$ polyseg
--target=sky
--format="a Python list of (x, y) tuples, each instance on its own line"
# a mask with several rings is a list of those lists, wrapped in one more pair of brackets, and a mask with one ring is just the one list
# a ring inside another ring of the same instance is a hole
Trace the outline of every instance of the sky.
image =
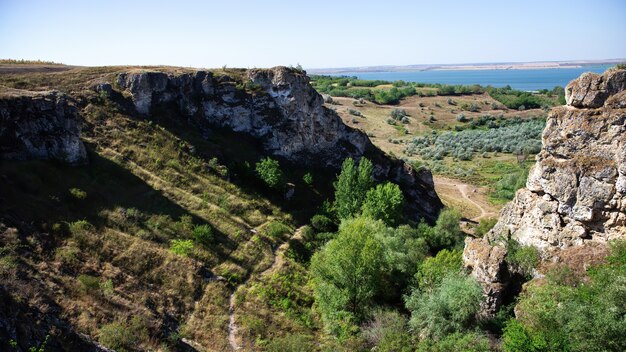
[(0, 0), (0, 58), (47, 60), (76, 65), (165, 65), (199, 67), (264, 67), (301, 64), (305, 68), (320, 68), (386, 65), (441, 64), (611, 59), (626, 58), (626, 0), (554, 0), (492, 1), (482, 0), (376, 1), (326, 0), (306, 1), (248, 0), (195, 1), (185, 0), (168, 1), (70, 0)]

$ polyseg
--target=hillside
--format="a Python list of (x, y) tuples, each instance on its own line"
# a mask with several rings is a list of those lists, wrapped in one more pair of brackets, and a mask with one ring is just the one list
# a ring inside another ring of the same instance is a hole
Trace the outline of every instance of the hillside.
[[(409, 201), (405, 214), (408, 221), (434, 221), (441, 207), (428, 170), (417, 171), (377, 149), (364, 134), (345, 126), (337, 115), (322, 106), (322, 98), (309, 86), (307, 76), (293, 69), (245, 70), (197, 70), (167, 67), (106, 67), (98, 68), (72, 68), (59, 72), (16, 72), (0, 74), (1, 150), (1, 267), (0, 347), (5, 350), (46, 346), (46, 350), (102, 350), (106, 347), (122, 350), (223, 350), (260, 343), (265, 339), (299, 331), (315, 337), (319, 328), (318, 318), (306, 310), (312, 303), (311, 292), (305, 288), (307, 271), (297, 261), (284, 259), (284, 244), (290, 237), (301, 238), (296, 228), (309, 222), (325, 200), (332, 200), (332, 182), (344, 159), (367, 157), (374, 163), (374, 179), (397, 181)], [(295, 284), (300, 293), (298, 313), (284, 315), (259, 288), (270, 284), (278, 271), (302, 277)], [(255, 163), (269, 155), (279, 161), (284, 175), (279, 188), (268, 187), (256, 176)], [(307, 172), (314, 176), (310, 185), (302, 180)]]

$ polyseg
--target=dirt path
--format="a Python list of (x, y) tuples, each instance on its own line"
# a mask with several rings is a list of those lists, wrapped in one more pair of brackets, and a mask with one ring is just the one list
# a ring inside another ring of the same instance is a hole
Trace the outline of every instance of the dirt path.
[(458, 180), (440, 177), (435, 177), (435, 186), (445, 186), (454, 187), (457, 194), (439, 194), (443, 197), (454, 197), (460, 195), (465, 203), (470, 205), (479, 211), (479, 215), (473, 217), (470, 219), (477, 222), (484, 218), (491, 217), (498, 217), (498, 207), (489, 203), (486, 197), (485, 190), (475, 186), (464, 183)]
[[(230, 346), (235, 351), (242, 349), (237, 339), (238, 327), (236, 323), (235, 310), (235, 297), (236, 293), (240, 288), (244, 287), (253, 276), (251, 275), (234, 289), (229, 298), (229, 324), (228, 328), (229, 334), (228, 338)], [(284, 262), (284, 254), (289, 246), (289, 240), (301, 238), (301, 232), (302, 226), (294, 231), (294, 235), (279, 246), (274, 252), (274, 258), (272, 263), (269, 267), (254, 276), (262, 276), (278, 267), (282, 266)]]

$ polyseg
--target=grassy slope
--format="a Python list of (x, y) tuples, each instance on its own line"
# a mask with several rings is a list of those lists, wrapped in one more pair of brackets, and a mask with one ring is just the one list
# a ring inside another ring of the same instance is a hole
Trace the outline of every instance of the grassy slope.
[[(3, 257), (19, 257), (18, 265), (7, 274), (11, 279), (11, 287), (24, 288), (32, 281), (39, 282), (45, 295), (58, 304), (64, 317), (81, 332), (98, 338), (101, 326), (115, 322), (127, 325), (132, 314), (141, 317), (148, 334), (141, 342), (142, 348), (164, 348), (164, 341), (175, 332), (210, 350), (228, 349), (228, 297), (236, 286), (270, 267), (274, 260), (273, 250), (289, 235), (276, 235), (263, 230), (269, 223), (280, 221), (294, 228), (298, 218), (306, 218), (311, 214), (294, 211), (304, 204), (321, 200), (327, 189), (304, 187), (300, 179), (305, 170), (287, 170), (287, 180), (296, 183), (298, 197), (291, 204), (282, 200), (282, 193), (273, 193), (261, 186), (253, 177), (253, 164), (261, 157), (255, 142), (222, 130), (203, 137), (194, 126), (163, 111), (151, 121), (127, 115), (114, 103), (95, 98), (86, 87), (98, 81), (110, 81), (117, 72), (128, 68), (76, 68), (62, 73), (9, 74), (0, 76), (0, 85), (11, 88), (38, 90), (56, 89), (93, 100), (82, 109), (86, 124), (82, 134), (91, 160), (88, 166), (70, 167), (40, 161), (18, 162), (2, 162), (1, 172), (8, 185), (8, 192), (3, 192), (0, 212), (8, 223), (31, 223), (29, 230), (23, 231), (14, 243), (2, 243), (4, 248), (15, 248), (9, 253), (2, 253)], [(208, 246), (196, 245), (187, 258), (169, 251), (171, 239), (192, 239), (193, 225), (210, 224), (216, 239)], [(94, 276), (101, 284), (111, 280), (113, 289), (86, 289), (78, 279), (80, 275)], [(287, 318), (278, 326), (265, 327), (267, 336), (290, 326), (300, 326), (296, 318)], [(94, 225), (83, 231), (70, 231), (70, 223), (84, 219)], [(86, 199), (77, 199), (69, 191), (73, 187), (87, 192)], [(316, 175), (316, 184), (323, 184), (330, 175)], [(278, 307), (270, 307), (272, 315), (280, 315)], [(40, 274), (27, 268), (39, 268)], [(255, 336), (243, 335), (253, 341)], [(238, 148), (232, 148), (234, 139)]]

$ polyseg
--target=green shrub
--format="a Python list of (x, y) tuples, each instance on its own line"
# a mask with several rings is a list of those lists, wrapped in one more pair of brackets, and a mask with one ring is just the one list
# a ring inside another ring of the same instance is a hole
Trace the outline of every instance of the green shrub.
[(475, 230), (475, 232), (477, 236), (483, 236), (493, 228), (497, 222), (497, 219), (493, 218), (482, 218), (479, 223)]
[(71, 188), (69, 191), (72, 196), (76, 199), (81, 200), (83, 200), (87, 198), (87, 193), (84, 191), (78, 188)]
[(97, 277), (92, 276), (88, 275), (79, 275), (78, 278), (77, 278), (80, 284), (80, 289), (82, 292), (89, 293), (93, 293), (99, 291), (100, 287), (100, 279)]
[(76, 235), (86, 234), (89, 233), (94, 230), (94, 227), (88, 221), (84, 220), (78, 220), (80, 221), (76, 221), (69, 224), (69, 229), (71, 234)]
[(313, 182), (313, 175), (309, 172), (308, 172), (302, 176), (304, 177), (302, 178), (305, 183), (306, 184), (310, 186)]
[(269, 341), (265, 349), (266, 351), (271, 352), (296, 352), (311, 351), (315, 350), (315, 345), (314, 341), (312, 337), (308, 335), (298, 334), (291, 334), (284, 336), (275, 338)]
[(479, 332), (463, 332), (461, 333), (454, 333), (447, 336), (440, 340), (424, 340), (419, 344), (418, 351), (423, 352), (448, 352), (452, 351), (475, 352), (487, 352), (492, 351), (488, 338)]
[(363, 335), (375, 351), (388, 352), (407, 352), (414, 351), (414, 347), (410, 343), (411, 337), (407, 329), (407, 322), (406, 318), (396, 311), (377, 310), (372, 315), (372, 319), (363, 329)]
[(291, 232), (291, 230), (288, 226), (283, 223), (279, 221), (273, 221), (271, 222), (265, 226), (264, 230), (264, 234), (268, 237), (274, 239), (278, 239)]
[(191, 240), (190, 240), (175, 239), (171, 241), (170, 250), (171, 252), (185, 257), (189, 255), (193, 249), (194, 247), (193, 241)]
[(213, 232), (211, 226), (207, 224), (198, 225), (193, 228), (192, 234), (195, 242), (204, 246), (208, 246), (212, 243), (214, 239)]
[(278, 161), (268, 157), (263, 159), (256, 164), (256, 171), (259, 178), (265, 182), (269, 187), (274, 188), (278, 188), (282, 184), (283, 174)]
[(517, 319), (508, 323), (504, 330), (503, 343), (504, 350), (509, 352), (544, 351), (590, 351), (594, 352), (607, 351), (626, 351), (626, 325), (623, 320), (626, 314), (626, 243), (622, 241), (611, 243), (610, 254), (606, 259), (606, 263), (589, 268), (587, 272), (589, 277), (585, 280), (564, 280), (554, 281), (553, 275), (548, 275), (542, 284), (529, 284), (520, 296), (516, 310)]
[(311, 225), (316, 231), (321, 232), (332, 232), (336, 231), (337, 228), (335, 223), (329, 218), (325, 215), (317, 214), (318, 215), (314, 215), (311, 219)]
[(102, 345), (117, 351), (132, 351), (137, 349), (141, 343), (143, 341), (147, 340), (147, 330), (144, 322), (140, 317), (135, 316), (127, 323), (114, 322), (103, 326), (99, 329), (98, 340)]
[(60, 247), (55, 250), (55, 260), (60, 262), (65, 265), (72, 267), (77, 268), (80, 263), (78, 259), (79, 249), (71, 246), (67, 246), (63, 247)]
[(406, 112), (406, 110), (396, 108), (392, 110), (390, 114), (391, 118), (395, 120), (400, 121), (408, 115)]
[(411, 312), (410, 326), (421, 336), (425, 338), (440, 340), (453, 333), (468, 331), (473, 323), (475, 315), (479, 309), (482, 298), (482, 290), (473, 277), (457, 275), (446, 276), (437, 287), (429, 290), (414, 290), (406, 301), (406, 306)]
[(538, 265), (541, 259), (538, 249), (532, 246), (522, 246), (514, 240), (510, 240), (507, 244), (507, 262), (514, 267), (525, 276), (530, 277), (533, 271)]

